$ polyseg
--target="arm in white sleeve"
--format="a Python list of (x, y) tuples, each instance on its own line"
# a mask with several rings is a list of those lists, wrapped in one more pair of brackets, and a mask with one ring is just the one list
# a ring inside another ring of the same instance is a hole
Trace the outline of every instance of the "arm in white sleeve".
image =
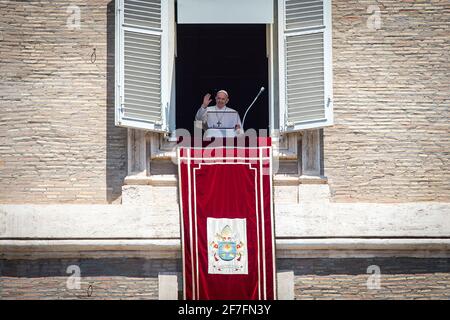
[(195, 117), (196, 120), (201, 120), (204, 124), (207, 120), (207, 109), (208, 108), (200, 107), (197, 112), (197, 113)]

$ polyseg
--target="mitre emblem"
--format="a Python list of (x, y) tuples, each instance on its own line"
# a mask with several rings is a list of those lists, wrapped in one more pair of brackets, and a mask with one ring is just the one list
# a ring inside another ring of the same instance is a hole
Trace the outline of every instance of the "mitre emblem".
[(238, 238), (229, 225), (226, 225), (221, 231), (220, 233), (216, 233), (214, 240), (210, 242), (210, 247), (212, 252), (214, 256), (215, 261), (223, 260), (224, 261), (231, 261), (235, 259), (239, 261), (242, 259), (244, 243)]

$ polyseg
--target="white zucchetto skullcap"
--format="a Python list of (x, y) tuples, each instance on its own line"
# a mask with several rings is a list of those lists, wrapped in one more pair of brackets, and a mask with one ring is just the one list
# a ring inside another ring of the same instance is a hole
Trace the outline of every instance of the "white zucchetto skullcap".
[(227, 92), (228, 91), (223, 90), (219, 90), (216, 95), (220, 93), (224, 93), (227, 97), (228, 99), (229, 96)]

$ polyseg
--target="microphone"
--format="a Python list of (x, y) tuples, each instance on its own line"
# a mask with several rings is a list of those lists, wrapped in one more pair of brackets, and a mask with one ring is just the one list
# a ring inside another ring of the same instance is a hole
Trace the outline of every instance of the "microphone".
[(257, 95), (253, 101), (247, 109), (244, 115), (242, 125), (242, 129), (244, 132), (244, 125), (246, 116), (248, 112), (258, 98), (265, 89), (264, 87), (261, 87)]

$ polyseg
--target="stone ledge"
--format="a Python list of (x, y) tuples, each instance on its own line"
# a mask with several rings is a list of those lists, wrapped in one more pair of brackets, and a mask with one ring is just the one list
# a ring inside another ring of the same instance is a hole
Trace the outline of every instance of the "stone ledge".
[(310, 184), (327, 184), (328, 182), (327, 178), (325, 177), (309, 176), (304, 175), (300, 176), (294, 175), (289, 175), (275, 174), (273, 177), (273, 181), (275, 186), (284, 185), (289, 185)]
[(124, 178), (124, 185), (146, 185), (150, 184), (150, 177), (146, 176), (128, 176)]
[(298, 176), (292, 175), (274, 175), (273, 178), (273, 185), (276, 186), (282, 186), (293, 185), (298, 186), (299, 182), (299, 180)]
[(282, 161), (283, 160), (297, 160), (298, 158), (297, 153), (293, 152), (289, 152), (284, 150), (278, 151), (274, 150), (273, 157), (278, 158), (278, 160)]
[(277, 258), (357, 258), (392, 257), (414, 257), (418, 258), (435, 257), (441, 257), (445, 258), (450, 257), (450, 239), (395, 239), (391, 238), (381, 239), (349, 238), (328, 238), (324, 239), (277, 239), (276, 244), (276, 250)]
[(150, 160), (161, 160), (168, 161), (168, 160), (172, 161), (172, 159), (176, 159), (177, 157), (177, 152), (175, 151), (170, 151), (158, 150), (158, 152), (154, 153), (151, 155)]
[(164, 258), (168, 259), (181, 258), (181, 247), (179, 239), (89, 239), (40, 240), (22, 239), (0, 239), (0, 258), (9, 259), (33, 259), (54, 258), (54, 257), (63, 258), (81, 257), (88, 258), (101, 258), (128, 257), (132, 258), (144, 257), (156, 259)]
[(2, 252), (9, 251), (48, 250), (46, 251), (77, 251), (81, 249), (90, 251), (111, 250), (117, 251), (118, 250), (135, 251), (146, 250), (167, 251), (180, 250), (180, 239), (60, 239), (53, 239), (49, 240), (45, 239), (0, 239), (0, 247), (2, 248)]
[(450, 239), (442, 238), (433, 239), (421, 238), (398, 238), (400, 239), (393, 238), (340, 238), (304, 239), (298, 238), (300, 239), (276, 239), (277, 249), (290, 250), (342, 250), (346, 249), (359, 250), (432, 250), (450, 250)]
[[(53, 204), (49, 205), (27, 204), (0, 204), (0, 239), (163, 239), (177, 239), (180, 235), (180, 212), (177, 197), (176, 187), (129, 186), (128, 189), (154, 189), (157, 200), (162, 198), (157, 194), (162, 194), (164, 201), (139, 205), (71, 204)], [(275, 234), (279, 239), (323, 238), (450, 238), (450, 203), (438, 203), (434, 202), (422, 203), (385, 204), (373, 203), (333, 203), (325, 201), (303, 201), (299, 203), (274, 203)], [(281, 191), (286, 194), (291, 189), (302, 188), (303, 194), (309, 189), (325, 189), (326, 185), (298, 185), (300, 186), (274, 187), (275, 192)]]
[(124, 181), (124, 185), (142, 185), (163, 186), (177, 186), (178, 184), (178, 180), (176, 175), (153, 175), (149, 176), (127, 176)]
[(299, 184), (328, 184), (328, 180), (327, 177), (320, 176), (309, 176), (303, 175), (298, 178), (299, 182)]
[[(173, 174), (168, 174), (166, 175), (161, 175), (139, 176), (127, 176), (124, 181), (124, 185), (142, 185), (165, 186), (178, 186), (178, 179), (177, 175)], [(286, 175), (282, 175), (274, 174), (273, 177), (273, 182), (275, 186), (284, 185), (314, 184), (327, 184), (328, 182), (327, 177), (306, 176)]]
[[(180, 239), (93, 239), (67, 240), (0, 239), (0, 258), (7, 259), (39, 259), (47, 257), (89, 257), (96, 258), (119, 257), (176, 258), (181, 258), (181, 244)], [(339, 258), (362, 257), (394, 257), (398, 256), (413, 257), (450, 257), (450, 239), (396, 239), (388, 238), (384, 239), (344, 238), (328, 238), (324, 239), (276, 239), (276, 258), (305, 258), (318, 257)]]

